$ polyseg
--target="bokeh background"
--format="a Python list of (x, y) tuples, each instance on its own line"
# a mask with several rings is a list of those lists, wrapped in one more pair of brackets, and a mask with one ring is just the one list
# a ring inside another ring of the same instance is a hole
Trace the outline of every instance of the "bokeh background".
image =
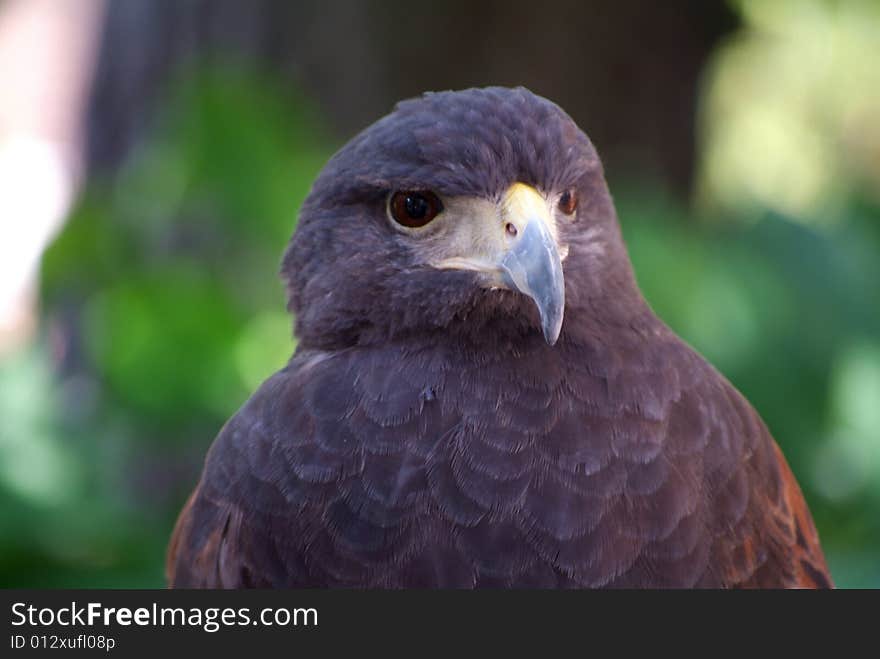
[(738, 0), (731, 2), (472, 2), (319, 0), (239, 2), (235, 0), (0, 0), (0, 582), (2, 586), (161, 587), (165, 546), (177, 512), (196, 480), (204, 454), (222, 424), (265, 377), (283, 365), (295, 346), (277, 268), (310, 182), (333, 150), (400, 100), (427, 90), (490, 84), (524, 85), (562, 105), (590, 135), (602, 156), (640, 283), (656, 312), (738, 386), (762, 414), (790, 461), (811, 505), (836, 582), (844, 587), (880, 587), (880, 1)]

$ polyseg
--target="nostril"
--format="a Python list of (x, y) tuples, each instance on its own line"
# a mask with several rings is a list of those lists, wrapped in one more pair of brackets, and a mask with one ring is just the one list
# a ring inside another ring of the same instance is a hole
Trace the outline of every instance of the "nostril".
[(516, 237), (518, 235), (518, 231), (516, 227), (511, 223), (507, 223), (505, 229), (507, 234), (512, 237)]

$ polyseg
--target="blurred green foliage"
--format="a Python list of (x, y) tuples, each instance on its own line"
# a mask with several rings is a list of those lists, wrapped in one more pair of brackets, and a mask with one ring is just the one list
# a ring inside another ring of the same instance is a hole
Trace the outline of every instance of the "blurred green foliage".
[(747, 26), (716, 51), (708, 71), (700, 133), (702, 140), (699, 200), (709, 208), (759, 216), (762, 208), (773, 208), (807, 222), (820, 223), (834, 222), (851, 194), (865, 194), (880, 202), (880, 65), (880, 4), (874, 0), (733, 0)]
[[(0, 360), (0, 573), (5, 586), (161, 587), (162, 561), (173, 521), (197, 476), (204, 454), (217, 431), (261, 380), (283, 365), (295, 346), (277, 268), (302, 198), (335, 145), (308, 102), (254, 73), (238, 69), (196, 67), (181, 76), (151, 137), (112, 182), (94, 181), (85, 192), (64, 231), (46, 255), (43, 269), (44, 331), (31, 349)], [(866, 111), (874, 118), (867, 128), (876, 131), (877, 86), (845, 85), (856, 95), (815, 100), (807, 93), (835, 87), (833, 70), (863, 71), (868, 32), (880, 44), (880, 18), (825, 15), (832, 3), (812, 3), (812, 13), (793, 22), (785, 1), (770, 12), (757, 3), (741, 2), (745, 26), (739, 37), (720, 49), (707, 75), (702, 120), (703, 167), (694, 210), (649, 181), (628, 179), (625, 172), (610, 172), (611, 185), (640, 284), (657, 313), (737, 385), (759, 410), (787, 455), (811, 505), (838, 585), (880, 587), (880, 206), (873, 181), (880, 180), (880, 160), (863, 157), (871, 142), (851, 137)], [(847, 48), (813, 56), (813, 72), (789, 68), (802, 49), (816, 47), (805, 35), (827, 23)], [(800, 155), (802, 133), (824, 145), (822, 164), (833, 168), (831, 180), (798, 162), (787, 179), (781, 172)], [(760, 151), (766, 134), (774, 139), (764, 157), (745, 157)]]
[(282, 251), (295, 225), (296, 211), (333, 146), (307, 102), (250, 71), (194, 68), (174, 86), (154, 134), (112, 182), (95, 181), (86, 190), (62, 234), (45, 255), (43, 273), (46, 327), (37, 346), (0, 363), (0, 410), (10, 422), (0, 436), (0, 581), (6, 585), (157, 586), (163, 584), (162, 557), (174, 516), (193, 483), (209, 443), (224, 422), (262, 380), (283, 365), (294, 349), (292, 325), (278, 271)]

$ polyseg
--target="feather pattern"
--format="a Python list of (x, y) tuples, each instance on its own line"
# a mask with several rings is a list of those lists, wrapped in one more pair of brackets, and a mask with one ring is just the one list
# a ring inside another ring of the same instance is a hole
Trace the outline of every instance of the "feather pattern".
[[(168, 550), (168, 580), (176, 587), (562, 587), (828, 587), (831, 582), (810, 513), (784, 458), (757, 413), (727, 381), (656, 318), (638, 291), (597, 154), (588, 139), (559, 107), (522, 89), (491, 88), (429, 95), (406, 103), (349, 142), (327, 165), (306, 201), (283, 266), (300, 346), (288, 365), (268, 380), (224, 427), (209, 452), (200, 482), (181, 513)], [(575, 188), (580, 201), (575, 219), (558, 224), (559, 239), (566, 244), (564, 323), (556, 346), (546, 345), (532, 301), (512, 291), (485, 289), (471, 273), (425, 268), (386, 220), (385, 201), (392, 190), (429, 189), (441, 194), (495, 198), (517, 180), (548, 193)]]
[[(599, 400), (582, 394), (580, 346), (567, 342), (554, 350), (537, 342), (518, 360), (502, 354), (489, 365), (493, 378), (480, 378), (465, 354), (449, 368), (437, 368), (428, 347), (386, 347), (344, 351), (315, 363), (307, 350), (297, 354), (286, 369), (271, 378), (226, 426), (209, 454), (202, 482), (180, 518), (170, 553), (169, 574), (174, 586), (276, 586), (451, 587), (828, 586), (830, 582), (809, 513), (784, 459), (757, 415), (726, 380), (672, 336), (648, 349), (666, 353), (664, 361), (621, 352), (619, 363), (637, 365), (605, 376)], [(662, 386), (650, 405), (641, 404), (641, 389), (623, 385), (640, 376)], [(545, 384), (513, 393), (495, 380), (517, 383), (529, 380)], [(542, 363), (554, 377), (537, 379)]]

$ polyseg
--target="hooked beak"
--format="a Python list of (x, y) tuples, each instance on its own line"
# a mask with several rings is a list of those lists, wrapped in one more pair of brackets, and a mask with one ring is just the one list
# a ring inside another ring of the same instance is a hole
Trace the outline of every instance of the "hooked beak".
[(548, 344), (554, 345), (559, 337), (563, 320), (565, 301), (564, 279), (560, 254), (557, 242), (552, 234), (552, 219), (546, 202), (534, 188), (517, 182), (505, 194), (502, 204), (502, 216), (505, 222), (505, 230), (510, 237), (510, 244), (499, 263), (504, 283), (509, 287), (530, 297), (536, 305), (540, 315), (543, 334)]

